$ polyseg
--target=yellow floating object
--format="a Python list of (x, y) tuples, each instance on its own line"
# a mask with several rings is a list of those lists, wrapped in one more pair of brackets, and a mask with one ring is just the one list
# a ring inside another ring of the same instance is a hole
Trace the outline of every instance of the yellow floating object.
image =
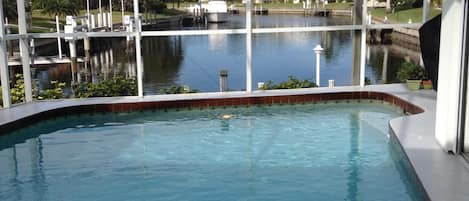
[(225, 114), (221, 116), (223, 117), (221, 118), (226, 119), (230, 119), (234, 116), (229, 114)]

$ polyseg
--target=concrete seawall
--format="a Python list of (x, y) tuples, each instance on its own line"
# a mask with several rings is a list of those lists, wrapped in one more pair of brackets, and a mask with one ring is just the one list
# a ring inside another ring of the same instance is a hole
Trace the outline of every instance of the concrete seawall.
[[(420, 51), (420, 47), (419, 34), (418, 29), (402, 28), (398, 28), (393, 30), (391, 37), (393, 43), (416, 51)], [(294, 9), (272, 8), (268, 8), (269, 13), (282, 14), (303, 14), (305, 13), (304, 9)], [(346, 16), (351, 17), (352, 13), (352, 10), (330, 10), (332, 16)], [(384, 23), (380, 19), (373, 17), (373, 23), (378, 24)]]

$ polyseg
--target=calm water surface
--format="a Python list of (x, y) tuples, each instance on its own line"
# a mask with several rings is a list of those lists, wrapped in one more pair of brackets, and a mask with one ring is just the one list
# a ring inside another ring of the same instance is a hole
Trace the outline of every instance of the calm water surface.
[[(229, 90), (240, 90), (245, 89), (245, 35), (228, 34), (206, 36), (180, 36), (143, 38), (142, 49), (144, 68), (144, 88), (145, 94), (158, 94), (160, 88), (175, 84), (182, 85), (188, 85), (192, 88), (204, 91), (218, 91), (218, 74), (220, 70), (225, 69), (229, 72), (228, 80)], [(255, 34), (253, 34), (253, 86), (256, 87), (258, 82), (272, 81), (279, 82), (287, 80), (289, 75), (295, 76), (302, 79), (315, 79), (315, 56), (312, 49), (318, 44), (325, 48), (325, 52), (321, 56), (321, 85), (326, 87), (328, 80), (333, 79), (337, 85), (349, 85), (353, 84), (352, 53), (354, 48), (352, 42), (353, 32), (349, 31), (331, 32)], [(46, 86), (49, 80), (59, 80), (69, 82), (94, 82), (115, 75), (119, 74), (131, 77), (136, 75), (135, 64), (135, 53), (133, 45), (128, 46), (124, 38), (105, 39), (92, 40), (92, 50), (89, 65), (79, 65), (78, 69), (71, 71), (68, 65), (54, 68), (40, 68), (35, 71), (35, 75), (42, 87)], [(418, 52), (394, 45), (369, 45), (367, 49), (367, 59), (366, 76), (374, 83), (389, 83), (396, 82), (395, 75), (398, 66), (405, 60), (418, 61)], [(301, 15), (288, 15), (275, 14), (266, 16), (253, 16), (253, 26), (261, 28), (270, 27), (290, 27), (340, 25), (351, 24), (351, 19), (347, 17), (305, 17)], [(187, 29), (191, 30), (208, 29), (244, 28), (244, 16), (240, 15), (230, 16), (229, 23), (201, 25), (186, 27), (172, 27), (169, 29)], [(56, 55), (56, 47), (54, 46), (39, 54), (46, 55)]]
[[(262, 200), (375, 201), (379, 200), (410, 201), (422, 201), (422, 196), (409, 174), (409, 165), (396, 143), (388, 137), (387, 125), (389, 120), (402, 115), (399, 109), (387, 105), (358, 103), (342, 104), (329, 104), (236, 108), (182, 111), (99, 114), (64, 117), (34, 125), (6, 136), (0, 137), (0, 201), (22, 201), (41, 200), (45, 201), (126, 200)], [(219, 117), (225, 114), (234, 114), (232, 119), (224, 120)]]

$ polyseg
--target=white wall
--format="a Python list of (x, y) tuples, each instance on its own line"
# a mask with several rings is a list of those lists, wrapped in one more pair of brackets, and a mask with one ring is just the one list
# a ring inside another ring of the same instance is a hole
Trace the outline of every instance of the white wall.
[(438, 81), (437, 103), (436, 114), (436, 124), (435, 135), (438, 142), (446, 151), (456, 151), (456, 143), (458, 128), (458, 114), (460, 109), (459, 105), (460, 75), (462, 63), (463, 31), (464, 5), (464, 0), (445, 0), (443, 3), (443, 11), (441, 32), (440, 49), (439, 74)]

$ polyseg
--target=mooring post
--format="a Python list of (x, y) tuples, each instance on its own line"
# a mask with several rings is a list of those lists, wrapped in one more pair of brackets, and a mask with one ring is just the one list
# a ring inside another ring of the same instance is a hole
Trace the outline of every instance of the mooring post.
[(224, 92), (228, 90), (227, 82), (228, 72), (227, 70), (220, 70), (219, 77), (219, 84), (220, 92)]
[(334, 88), (335, 86), (335, 80), (328, 80), (328, 87), (330, 88)]

